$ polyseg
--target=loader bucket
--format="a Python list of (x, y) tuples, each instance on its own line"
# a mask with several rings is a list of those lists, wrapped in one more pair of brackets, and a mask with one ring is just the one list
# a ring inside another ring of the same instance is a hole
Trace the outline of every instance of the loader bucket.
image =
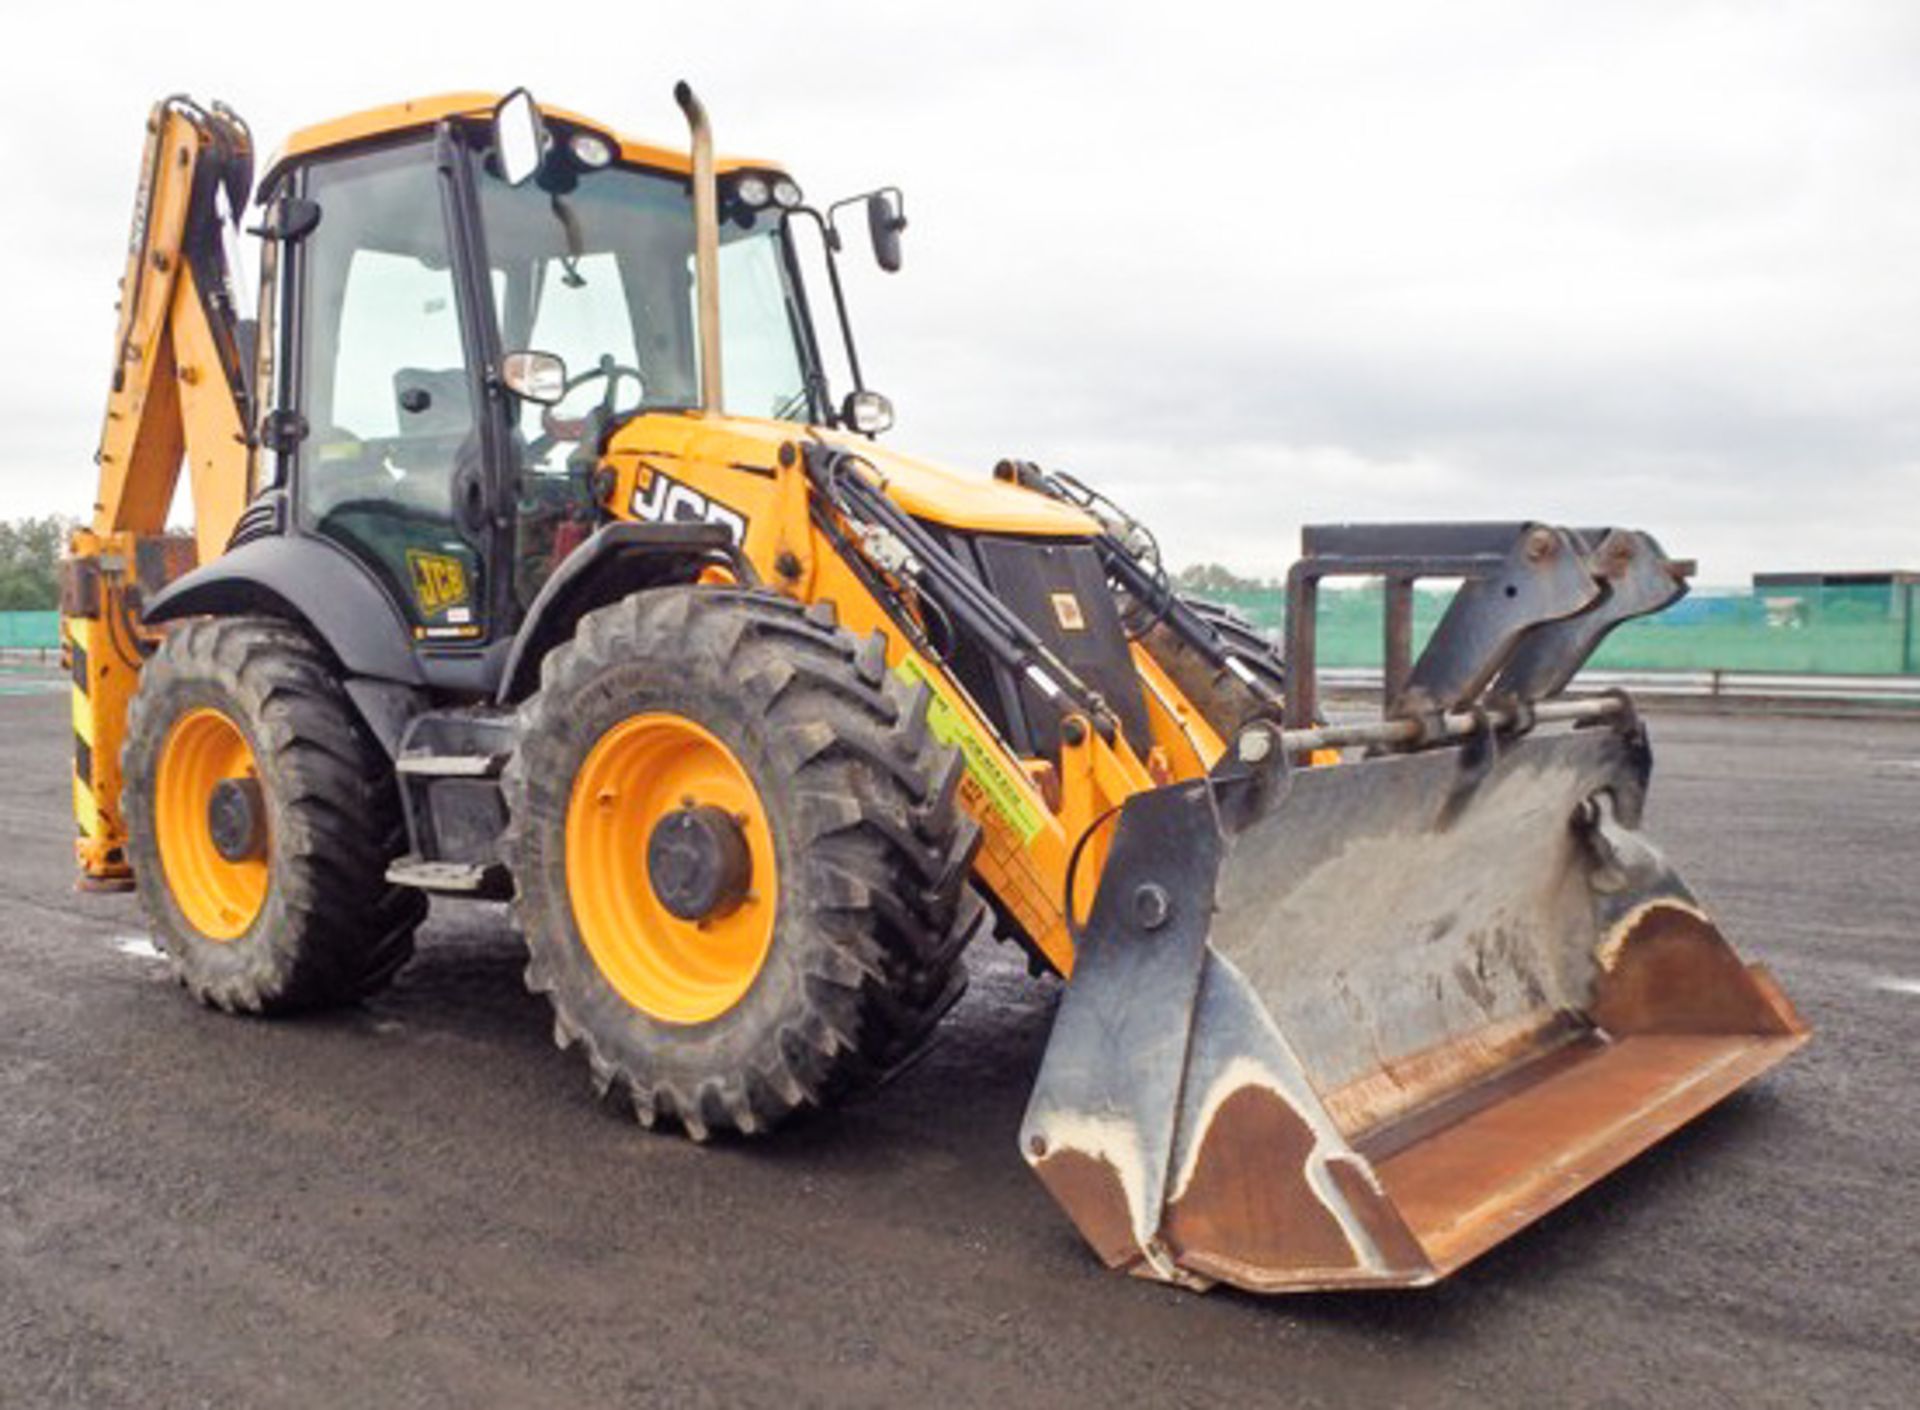
[(1290, 769), (1285, 756), (1136, 796), (1124, 809), (1021, 1132), (1023, 1154), (1106, 1263), (1193, 1287), (1221, 1281), (1258, 1291), (1430, 1284), (1526, 1226), (1784, 1058), (1807, 1031), (1764, 969), (1745, 965), (1638, 828), (1651, 756), (1629, 714), (1597, 727), (1536, 730), (1313, 769)]

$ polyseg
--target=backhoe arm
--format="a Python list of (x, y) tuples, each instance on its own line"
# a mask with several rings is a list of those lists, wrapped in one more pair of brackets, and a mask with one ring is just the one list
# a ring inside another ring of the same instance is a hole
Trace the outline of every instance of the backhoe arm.
[[(120, 886), (129, 878), (119, 806), (119, 755), (127, 708), (147, 645), (138, 619), (141, 601), (184, 571), (219, 554), (252, 490), (251, 325), (241, 319), (233, 291), (232, 240), (253, 179), (251, 137), (239, 117), (216, 102), (209, 110), (175, 96), (158, 102), (150, 113), (119, 300), (113, 371), (97, 459), (98, 487), (90, 524), (72, 534), (61, 581), (64, 635), (74, 687), (76, 843), (83, 885)], [(165, 533), (183, 458), (189, 467), (195, 533), (191, 539)]]

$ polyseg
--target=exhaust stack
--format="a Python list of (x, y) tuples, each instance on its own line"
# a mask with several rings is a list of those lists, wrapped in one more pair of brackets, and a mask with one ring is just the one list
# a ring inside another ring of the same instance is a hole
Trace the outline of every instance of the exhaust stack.
[(688, 120), (691, 139), (701, 403), (702, 414), (718, 415), (724, 412), (720, 350), (717, 193), (711, 131), (705, 108), (686, 81), (677, 82), (673, 96)]

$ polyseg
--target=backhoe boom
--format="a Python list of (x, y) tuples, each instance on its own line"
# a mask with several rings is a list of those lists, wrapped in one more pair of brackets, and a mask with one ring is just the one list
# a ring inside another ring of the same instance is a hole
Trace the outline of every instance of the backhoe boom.
[[(71, 536), (62, 579), (63, 635), (74, 688), (76, 842), (83, 886), (119, 888), (130, 880), (119, 813), (119, 756), (127, 707), (149, 644), (139, 624), (138, 599), (221, 551), (251, 492), (251, 324), (240, 319), (228, 245), (251, 186), (252, 142), (244, 122), (218, 102), (207, 109), (175, 96), (158, 102), (150, 113), (120, 294), (110, 390), (96, 460), (100, 475), (91, 521)], [(165, 532), (183, 459), (188, 463), (194, 515), (192, 539)]]

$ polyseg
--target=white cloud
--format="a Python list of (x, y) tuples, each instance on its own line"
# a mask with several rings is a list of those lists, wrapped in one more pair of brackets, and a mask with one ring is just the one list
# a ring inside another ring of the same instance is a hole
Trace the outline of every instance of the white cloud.
[(78, 508), (87, 503), (120, 254), (145, 103), (168, 90), (227, 98), (272, 147), (293, 125), (412, 93), (518, 84), (625, 129), (680, 140), (669, 85), (685, 75), (704, 91), (726, 147), (783, 156), (816, 196), (894, 179), (909, 192), (908, 270), (894, 279), (856, 268), (851, 282), (870, 375), (901, 404), (899, 444), (981, 467), (1009, 452), (1070, 466), (1158, 524), (1172, 559), (1221, 558), (1251, 572), (1282, 572), (1304, 518), (1546, 517), (1642, 523), (1720, 582), (1769, 566), (1920, 566), (1920, 145), (1920, 12), (1904, 3), (1451, 3), (920, 7), (843, 3), (529, 11), (519, 6), (401, 7), (340, 0), (322, 23), (274, 34), (257, 5), (199, 4), (191, 25), (154, 6), (71, 6), (16, 25), (0, 77), (0, 300), (9, 334), (0, 353), (0, 514)]

